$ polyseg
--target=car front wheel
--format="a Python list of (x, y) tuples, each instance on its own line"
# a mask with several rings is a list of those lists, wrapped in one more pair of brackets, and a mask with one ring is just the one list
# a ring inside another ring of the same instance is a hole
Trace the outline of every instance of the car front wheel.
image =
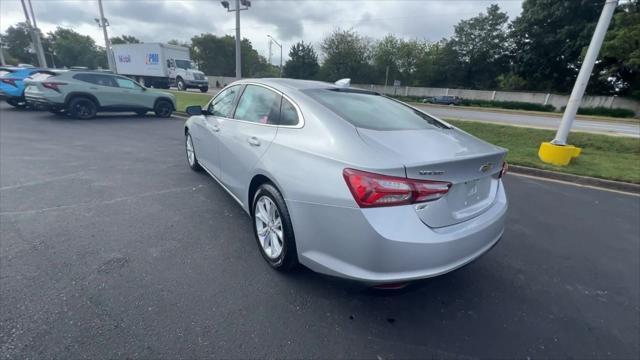
[(200, 171), (201, 168), (198, 162), (195, 151), (192, 138), (189, 132), (186, 132), (185, 137), (185, 145), (188, 164), (191, 169), (195, 171)]
[(284, 199), (280, 193), (273, 185), (267, 183), (260, 186), (255, 195), (253, 200), (252, 211), (254, 233), (262, 255), (272, 268), (282, 271), (287, 271), (295, 268), (298, 263), (297, 254), (293, 229), (291, 221)]
[(72, 117), (79, 119), (86, 120), (95, 117), (97, 111), (97, 107), (95, 103), (91, 100), (87, 98), (82, 97), (80, 98), (75, 98), (69, 103), (69, 107), (68, 111)]
[(184, 91), (186, 89), (184, 81), (180, 78), (178, 78), (176, 85), (177, 89), (180, 91)]

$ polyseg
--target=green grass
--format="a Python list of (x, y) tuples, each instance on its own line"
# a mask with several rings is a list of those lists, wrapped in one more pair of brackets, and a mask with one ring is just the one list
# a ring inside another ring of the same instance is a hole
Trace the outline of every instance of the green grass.
[(196, 105), (205, 106), (213, 96), (212, 94), (200, 93), (184, 91), (162, 90), (164, 92), (169, 92), (176, 96), (176, 111), (184, 112), (186, 107), (192, 105)]
[(472, 134), (489, 142), (509, 149), (507, 161), (512, 164), (599, 178), (635, 183), (640, 183), (640, 139), (583, 133), (573, 133), (569, 135), (568, 143), (582, 148), (582, 154), (571, 162), (567, 167), (549, 165), (540, 161), (537, 154), (541, 143), (553, 139), (555, 131), (465, 121), (447, 120), (451, 123)]

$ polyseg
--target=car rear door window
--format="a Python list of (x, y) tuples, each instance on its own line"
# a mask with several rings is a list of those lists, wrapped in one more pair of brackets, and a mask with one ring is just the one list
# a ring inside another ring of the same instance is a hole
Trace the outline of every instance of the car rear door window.
[(75, 74), (73, 78), (81, 81), (101, 86), (115, 87), (119, 87), (115, 81), (112, 76), (97, 74)]
[(221, 91), (213, 100), (209, 105), (208, 109), (208, 113), (215, 116), (223, 117), (227, 118), (231, 117), (235, 100), (241, 87), (239, 85), (235, 85), (227, 88)]
[(235, 113), (234, 118), (240, 120), (263, 124), (270, 124), (274, 125), (278, 124), (280, 117), (280, 108), (281, 96), (277, 93), (264, 87), (255, 85), (247, 85), (239, 100)]
[(283, 98), (282, 100), (281, 109), (280, 125), (285, 126), (294, 126), (298, 124), (299, 120), (297, 111), (293, 104), (287, 100)]

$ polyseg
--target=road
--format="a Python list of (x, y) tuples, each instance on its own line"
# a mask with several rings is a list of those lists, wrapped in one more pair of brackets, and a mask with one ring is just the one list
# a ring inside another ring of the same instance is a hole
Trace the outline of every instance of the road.
[[(553, 116), (548, 116), (537, 114), (515, 113), (508, 113), (497, 111), (471, 109), (462, 107), (449, 106), (417, 105), (420, 108), (436, 117), (498, 123), (502, 124), (523, 126), (553, 129), (557, 129), (561, 118)], [(635, 137), (640, 137), (640, 121), (636, 123), (588, 120), (584, 120), (578, 119), (574, 122), (572, 130), (615, 135)]]
[(510, 207), (504, 239), (493, 250), (475, 262), (450, 274), (416, 283), (404, 291), (377, 293), (351, 282), (334, 279), (302, 269), (288, 276), (271, 270), (260, 256), (247, 215), (210, 177), (188, 170), (183, 147), (182, 120), (107, 116), (84, 122), (42, 113), (12, 110), (1, 104), (0, 113), (0, 358), (7, 358), (315, 358), (515, 358), (638, 358), (640, 350), (640, 256), (640, 201), (638, 197), (509, 175), (506, 179)]

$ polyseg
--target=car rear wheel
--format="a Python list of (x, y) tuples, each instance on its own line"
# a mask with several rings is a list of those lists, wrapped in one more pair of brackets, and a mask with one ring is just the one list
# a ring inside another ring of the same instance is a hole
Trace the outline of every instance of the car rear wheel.
[(254, 232), (256, 239), (263, 257), (269, 264), (272, 268), (282, 271), (288, 271), (294, 269), (298, 263), (297, 254), (293, 229), (288, 211), (284, 200), (281, 194), (273, 185), (267, 183), (260, 186), (253, 199), (252, 212)]
[(194, 147), (192, 138), (189, 132), (186, 132), (185, 137), (185, 144), (187, 159), (190, 168), (195, 171), (200, 171), (201, 169), (196, 156), (195, 149)]
[(154, 108), (154, 111), (157, 117), (166, 118), (171, 116), (173, 111), (173, 106), (169, 101), (165, 100), (158, 100)]
[(69, 105), (68, 111), (72, 117), (84, 120), (94, 118), (97, 112), (97, 105), (90, 99), (82, 97), (72, 99)]
[(208, 91), (208, 87), (203, 87), (199, 89), (201, 90), (200, 91), (203, 93), (209, 92)]
[(17, 108), (25, 108), (27, 105), (26, 101), (22, 100), (14, 99), (8, 99), (6, 102), (10, 105)]

